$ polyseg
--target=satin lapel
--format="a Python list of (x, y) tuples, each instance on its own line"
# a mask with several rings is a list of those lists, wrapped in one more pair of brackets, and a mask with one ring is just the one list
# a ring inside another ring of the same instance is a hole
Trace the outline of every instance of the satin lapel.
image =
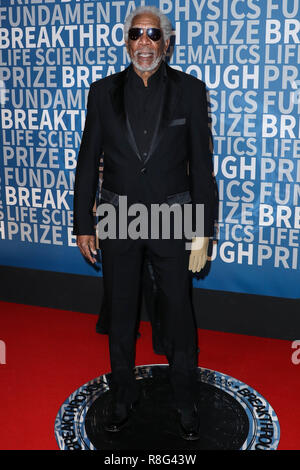
[(128, 69), (126, 69), (118, 75), (115, 79), (114, 86), (111, 88), (110, 93), (112, 104), (120, 127), (120, 131), (124, 133), (137, 156), (141, 160), (133, 133), (132, 129), (129, 122), (128, 115), (125, 108), (125, 102), (124, 91), (126, 78)]
[(164, 92), (164, 97), (161, 104), (156, 125), (154, 132), (153, 137), (147, 159), (145, 160), (145, 164), (152, 155), (160, 141), (176, 109), (176, 106), (181, 95), (182, 90), (178, 80), (177, 75), (172, 68), (166, 65), (166, 80), (164, 84), (165, 89)]
[(126, 121), (128, 136), (130, 143), (135, 152), (140, 160), (142, 161), (136, 142), (131, 125), (129, 119), (127, 111), (126, 114)]

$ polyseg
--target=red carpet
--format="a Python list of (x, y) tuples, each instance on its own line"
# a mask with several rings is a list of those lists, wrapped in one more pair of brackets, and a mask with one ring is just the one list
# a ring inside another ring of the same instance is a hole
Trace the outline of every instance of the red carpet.
[[(90, 380), (109, 371), (108, 348), (107, 337), (95, 333), (96, 316), (74, 312), (24, 305), (0, 302), (1, 315), (0, 326), (0, 340), (4, 341), (6, 346), (6, 364), (0, 364), (0, 392), (1, 414), (0, 450), (24, 450), (58, 449), (54, 435), (54, 421), (60, 406), (71, 393)], [(294, 365), (291, 360), (292, 350), (290, 341), (269, 339), (203, 330), (199, 330), (199, 343), (201, 351), (199, 358), (199, 366), (222, 372), (242, 381), (252, 387), (266, 398), (275, 411), (279, 419), (281, 436), (278, 450), (300, 450), (299, 426), (300, 418), (299, 392), (300, 386), (300, 365)], [(150, 327), (148, 322), (142, 322), (140, 329), (142, 336), (138, 341), (136, 360), (136, 365), (167, 363), (165, 357), (154, 354), (152, 348)]]

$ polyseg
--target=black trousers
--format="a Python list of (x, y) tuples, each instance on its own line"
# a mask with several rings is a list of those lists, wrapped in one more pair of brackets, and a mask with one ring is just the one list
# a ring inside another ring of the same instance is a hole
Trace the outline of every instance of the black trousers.
[[(152, 342), (154, 353), (162, 355), (164, 354), (161, 338), (161, 333), (160, 329), (161, 317), (159, 303), (157, 297), (157, 287), (151, 262), (147, 254), (144, 263), (142, 279), (142, 288), (141, 301), (144, 300), (147, 315), (152, 327)], [(105, 296), (103, 296), (102, 303), (96, 326), (96, 330), (98, 333), (107, 335), (109, 327), (109, 313), (106, 305)], [(140, 333), (137, 331), (137, 337), (140, 338)], [(140, 313), (141, 315), (142, 305), (140, 305)]]
[[(192, 276), (188, 269), (189, 253), (185, 248), (184, 240), (139, 240), (103, 240), (101, 244), (103, 275), (106, 305), (109, 312), (109, 344), (112, 379), (112, 390), (118, 402), (129, 403), (138, 397), (138, 387), (134, 376), (135, 356), (135, 344), (140, 301), (142, 273), (143, 264), (146, 251), (151, 261), (156, 278), (161, 314), (161, 328), (163, 345), (170, 367), (170, 380), (174, 394), (175, 404), (178, 408), (189, 406), (195, 401), (196, 375), (197, 365), (197, 332), (191, 304), (191, 286)], [(122, 243), (126, 245), (126, 249), (120, 249)]]

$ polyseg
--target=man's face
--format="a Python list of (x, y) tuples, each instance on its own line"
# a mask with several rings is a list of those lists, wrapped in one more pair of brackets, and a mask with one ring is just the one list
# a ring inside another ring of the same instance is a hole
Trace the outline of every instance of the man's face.
[(160, 19), (151, 13), (144, 13), (136, 16), (132, 21), (131, 28), (135, 27), (144, 28), (144, 32), (142, 36), (135, 41), (129, 39), (126, 43), (127, 49), (133, 64), (137, 70), (143, 72), (155, 70), (159, 65), (169, 45), (169, 40), (164, 43), (163, 35), (159, 41), (153, 41), (147, 36), (146, 29), (149, 28), (156, 28), (160, 29)]

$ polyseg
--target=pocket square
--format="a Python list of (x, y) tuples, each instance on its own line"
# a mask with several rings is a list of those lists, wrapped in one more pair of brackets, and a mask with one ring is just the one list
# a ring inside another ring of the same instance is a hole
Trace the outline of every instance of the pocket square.
[(186, 118), (178, 118), (180, 119), (175, 119), (170, 122), (169, 126), (171, 126), (184, 125), (186, 122)]

